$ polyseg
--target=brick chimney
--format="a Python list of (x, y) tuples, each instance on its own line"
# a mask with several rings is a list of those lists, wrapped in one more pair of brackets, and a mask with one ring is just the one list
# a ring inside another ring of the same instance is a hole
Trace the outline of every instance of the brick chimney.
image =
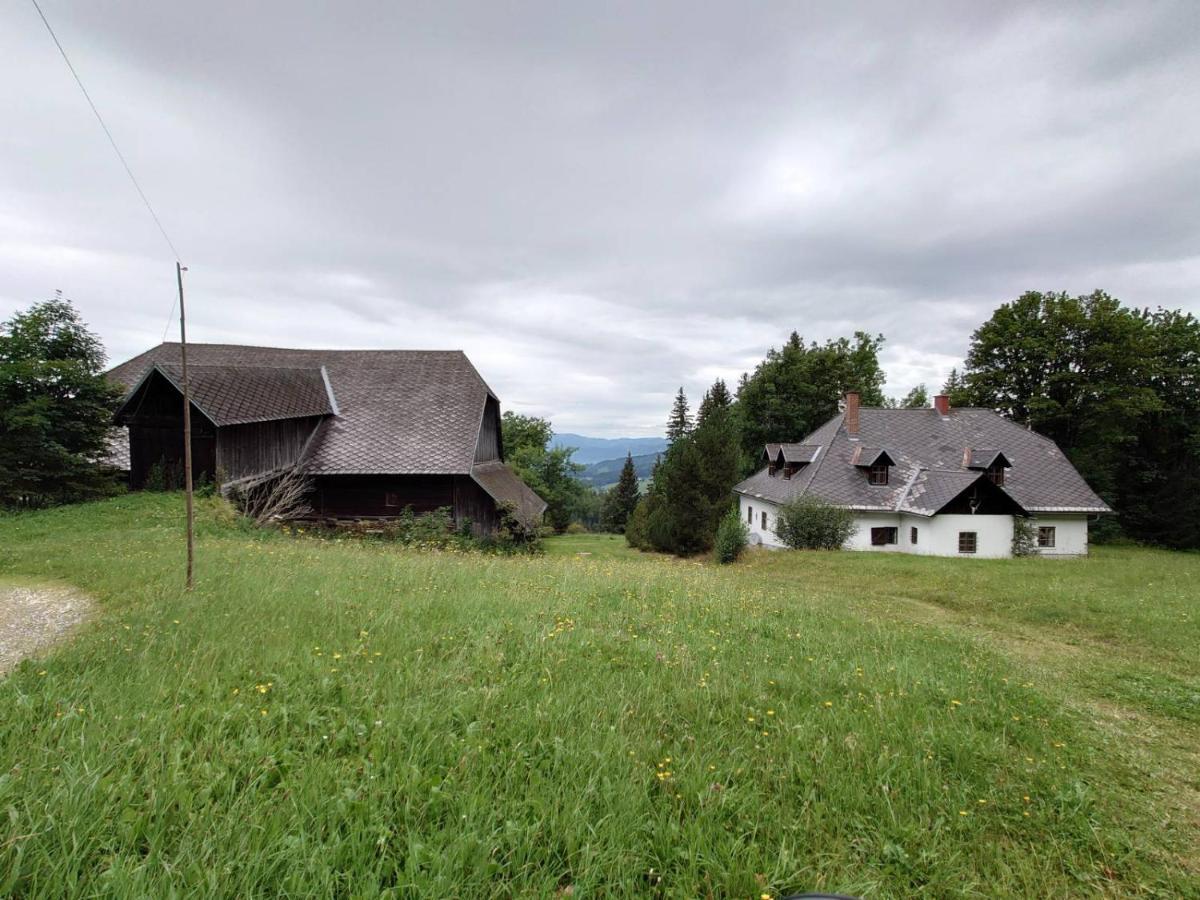
[(950, 403), (949, 396), (945, 394), (939, 394), (934, 397), (934, 407), (940, 416), (945, 417), (949, 417), (950, 407)]
[(856, 391), (847, 391), (844, 398), (844, 410), (846, 431), (849, 437), (854, 440), (858, 439), (859, 431), (860, 392)]

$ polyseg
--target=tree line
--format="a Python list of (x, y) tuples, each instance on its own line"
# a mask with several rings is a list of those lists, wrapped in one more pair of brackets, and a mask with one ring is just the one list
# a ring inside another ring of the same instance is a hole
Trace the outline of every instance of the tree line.
[[(990, 408), (1053, 439), (1116, 514), (1102, 519), (1092, 533), (1097, 540), (1124, 538), (1175, 548), (1200, 549), (1200, 506), (1193, 501), (1200, 486), (1200, 320), (1181, 310), (1130, 308), (1102, 291), (1084, 295), (1030, 292), (1002, 305), (972, 334), (966, 359), (943, 386), (953, 405)], [(706, 391), (695, 413), (681, 388), (665, 422), (669, 444), (642, 491), (630, 456), (615, 487), (600, 493), (579, 481), (572, 448), (552, 447), (550, 421), (506, 412), (501, 429), (507, 461), (548, 504), (547, 525), (561, 532), (573, 524), (624, 533), (634, 546), (688, 556), (711, 548), (719, 525), (733, 503), (731, 487), (755, 469), (764, 443), (800, 441), (835, 414), (846, 390), (860, 390), (864, 406), (927, 406), (929, 393), (923, 384), (902, 398), (885, 397), (880, 335), (858, 333), (822, 343), (804, 341), (796, 332), (740, 379), (734, 392), (720, 378)], [(112, 469), (104, 465), (111, 416), (120, 393), (104, 377), (105, 354), (99, 338), (89, 331), (70, 302), (60, 297), (36, 304), (0, 325), (0, 508), (42, 507), (101, 496), (119, 489)]]

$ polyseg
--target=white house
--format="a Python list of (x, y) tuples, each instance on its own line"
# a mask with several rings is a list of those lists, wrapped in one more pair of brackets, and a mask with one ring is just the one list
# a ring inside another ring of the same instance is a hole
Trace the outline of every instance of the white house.
[(939, 394), (932, 409), (861, 408), (859, 393), (847, 393), (843, 411), (799, 443), (767, 444), (762, 457), (763, 468), (733, 488), (753, 542), (770, 547), (783, 546), (774, 530), (781, 505), (805, 494), (853, 511), (856, 529), (845, 545), (847, 549), (983, 558), (1011, 557), (1015, 521), (1031, 524), (1038, 554), (1049, 556), (1083, 556), (1088, 552), (1088, 518), (1112, 511), (1090, 488), (1054, 442), (986, 409), (951, 409), (948, 397)]

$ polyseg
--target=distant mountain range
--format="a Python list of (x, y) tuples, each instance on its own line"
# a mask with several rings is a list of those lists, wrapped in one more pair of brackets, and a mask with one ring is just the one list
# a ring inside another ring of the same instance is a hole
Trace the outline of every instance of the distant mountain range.
[(632, 453), (635, 457), (659, 453), (667, 448), (666, 438), (598, 438), (570, 433), (552, 435), (551, 446), (575, 447), (576, 451), (572, 458), (575, 462), (587, 465), (615, 460), (622, 462), (627, 454)]
[[(622, 457), (588, 464), (583, 471), (577, 474), (578, 479), (596, 488), (605, 488), (617, 483), (626, 458)], [(659, 458), (659, 453), (650, 453), (632, 457), (639, 482), (649, 478), (655, 462)]]

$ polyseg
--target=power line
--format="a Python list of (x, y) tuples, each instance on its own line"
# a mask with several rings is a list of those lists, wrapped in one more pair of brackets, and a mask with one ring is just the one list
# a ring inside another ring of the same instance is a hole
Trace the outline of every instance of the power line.
[(92, 99), (40, 6), (36, 0), (31, 1), (99, 123), (137, 192), (175, 258), (178, 262), (181, 257), (124, 156), (118, 146), (112, 134)]

